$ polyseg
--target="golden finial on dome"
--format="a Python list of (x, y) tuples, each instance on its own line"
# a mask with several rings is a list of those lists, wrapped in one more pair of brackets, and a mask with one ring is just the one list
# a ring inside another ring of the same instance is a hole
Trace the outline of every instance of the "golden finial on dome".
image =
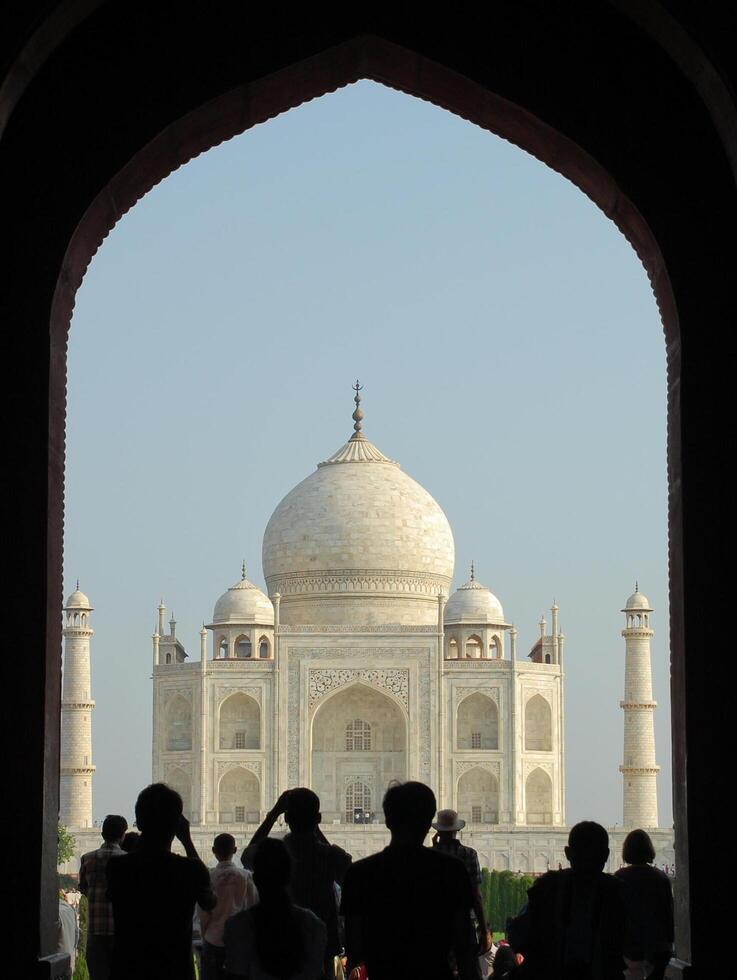
[(472, 559), (471, 564), (470, 575), (470, 579), (472, 582), (475, 581), (475, 571), (474, 562)]
[(361, 430), (361, 424), (364, 414), (360, 408), (360, 403), (361, 399), (359, 393), (363, 388), (357, 378), (356, 384), (351, 389), (355, 391), (354, 401), (356, 406), (352, 416), (354, 423), (354, 433), (351, 437), (351, 440), (361, 440), (365, 438)]

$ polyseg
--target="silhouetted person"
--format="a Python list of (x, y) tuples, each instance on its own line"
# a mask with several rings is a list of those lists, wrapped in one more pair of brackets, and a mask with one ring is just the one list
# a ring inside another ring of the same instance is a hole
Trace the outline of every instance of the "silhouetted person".
[(256, 904), (258, 896), (251, 872), (235, 865), (233, 858), (237, 850), (235, 839), (229, 833), (221, 833), (215, 837), (211, 851), (217, 859), (217, 866), (209, 871), (212, 888), (217, 900), (216, 907), (209, 911), (198, 909), (203, 946), (202, 953), (202, 980), (218, 980), (224, 976), (224, 930), (227, 920), (235, 914)]
[(88, 930), (86, 950), (86, 960), (91, 980), (107, 980), (111, 975), (114, 935), (113, 908), (107, 896), (107, 869), (110, 858), (124, 854), (120, 846), (128, 826), (126, 819), (118, 815), (109, 815), (104, 819), (101, 831), (104, 844), (98, 849), (85, 854), (81, 857), (79, 884), (81, 892), (88, 897)]
[[(108, 865), (108, 893), (113, 905), (115, 933), (113, 980), (189, 980), (193, 977), (192, 926), (195, 902), (208, 911), (216, 905), (216, 899), (211, 888), (208, 870), (199, 858), (192, 842), (188, 822), (182, 815), (182, 800), (178, 793), (164, 784), (158, 783), (149, 786), (140, 793), (135, 808), (137, 826), (142, 834), (139, 845), (133, 853), (113, 858)], [(174, 836), (181, 841), (187, 857), (170, 853)]]
[(138, 832), (130, 831), (124, 835), (120, 845), (121, 849), (126, 853), (132, 853), (137, 847), (141, 836)]
[(476, 850), (457, 841), (457, 833), (465, 827), (465, 820), (459, 817), (457, 811), (450, 809), (445, 809), (438, 812), (436, 821), (431, 825), (436, 831), (432, 844), (433, 848), (461, 860), (466, 867), (473, 887), (474, 902), (473, 909), (478, 927), (478, 955), (486, 955), (490, 945), (480, 888), (482, 877)]
[(671, 957), (674, 937), (673, 898), (670, 880), (665, 873), (653, 867), (655, 852), (649, 835), (643, 830), (632, 830), (623, 843), (622, 858), (628, 866), (617, 871), (614, 876), (621, 882), (627, 914), (627, 926), (625, 935), (624, 954), (627, 965), (626, 977), (630, 980), (642, 980), (646, 977), (660, 980)]
[(327, 934), (325, 925), (313, 912), (292, 903), (288, 888), (293, 873), (292, 862), (285, 841), (264, 838), (253, 851), (254, 878), (260, 902), (252, 908), (238, 913), (225, 923), (225, 975), (256, 980), (318, 980), (323, 976)]
[(409, 782), (390, 787), (383, 800), (385, 823), (391, 833), (391, 842), (383, 851), (357, 862), (349, 869), (343, 885), (341, 911), (345, 917), (346, 945), (349, 967), (365, 963), (370, 980), (403, 980), (408, 977), (426, 980), (449, 980), (453, 976), (450, 961), (454, 954), (460, 980), (477, 980), (480, 976), (477, 948), (470, 918), (473, 902), (472, 885), (466, 868), (461, 861), (423, 845), (436, 810), (435, 796), (430, 788), (419, 782)]
[(497, 950), (494, 959), (490, 976), (491, 980), (513, 980), (520, 975), (520, 967), (517, 954), (509, 945), (500, 945)]
[(528, 904), (524, 934), (516, 946), (525, 958), (521, 970), (522, 977), (538, 980), (622, 980), (624, 965), (622, 954), (624, 935), (625, 913), (620, 884), (614, 877), (603, 872), (609, 853), (608, 834), (597, 822), (580, 822), (571, 829), (565, 852), (571, 867), (560, 871), (550, 871), (539, 878), (528, 891)]
[(70, 971), (73, 976), (74, 972), (80, 933), (77, 914), (60, 891), (58, 903), (57, 938), (57, 953), (66, 953), (70, 959)]
[(335, 884), (342, 885), (345, 874), (352, 861), (351, 855), (336, 845), (330, 844), (322, 833), (319, 826), (321, 818), (319, 797), (311, 789), (296, 788), (283, 793), (254, 835), (242, 858), (245, 867), (253, 866), (253, 858), (257, 845), (268, 836), (279, 815), (283, 813), (290, 832), (283, 839), (292, 860), (292, 875), (289, 890), (292, 901), (298, 906), (310, 910), (324, 922), (327, 930), (326, 971), (332, 976), (334, 957), (340, 950)]

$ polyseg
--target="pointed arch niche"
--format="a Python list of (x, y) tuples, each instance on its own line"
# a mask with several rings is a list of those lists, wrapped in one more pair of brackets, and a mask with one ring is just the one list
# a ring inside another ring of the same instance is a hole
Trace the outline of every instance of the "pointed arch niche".
[(191, 804), (191, 777), (180, 767), (174, 767), (167, 773), (166, 783), (169, 787), (177, 792), (181, 796), (183, 805), (183, 814), (188, 819), (192, 819)]
[(260, 706), (254, 698), (242, 692), (236, 692), (226, 697), (220, 706), (219, 717), (219, 735), (218, 744), (220, 749), (258, 750), (261, 746), (261, 715)]
[(257, 823), (260, 818), (260, 782), (255, 773), (239, 766), (225, 772), (220, 781), (218, 788), (218, 809), (220, 823), (226, 824), (239, 823)]
[(525, 783), (526, 824), (552, 824), (552, 781), (549, 775), (542, 768), (535, 768), (528, 776)]
[(390, 696), (364, 683), (358, 682), (340, 689), (326, 698), (317, 709), (312, 722), (311, 751), (311, 785), (321, 798), (323, 818), (327, 823), (346, 820), (348, 811), (348, 791), (351, 784), (362, 783), (363, 798), (370, 796), (374, 813), (378, 810), (384, 793), (391, 781), (407, 779), (407, 729), (406, 718), (401, 708)]
[(499, 822), (499, 783), (496, 775), (482, 767), (474, 767), (461, 775), (458, 781), (457, 792), (457, 809), (460, 816), (470, 824), (495, 824)]
[(552, 751), (552, 712), (550, 704), (541, 694), (536, 694), (527, 701), (525, 706), (524, 725), (524, 746), (526, 751)]
[(495, 700), (479, 691), (464, 698), (459, 704), (457, 714), (457, 743), (458, 749), (467, 750), (499, 750), (499, 713)]
[(192, 711), (190, 701), (181, 694), (176, 694), (167, 702), (165, 710), (165, 746), (167, 751), (187, 751), (192, 749)]

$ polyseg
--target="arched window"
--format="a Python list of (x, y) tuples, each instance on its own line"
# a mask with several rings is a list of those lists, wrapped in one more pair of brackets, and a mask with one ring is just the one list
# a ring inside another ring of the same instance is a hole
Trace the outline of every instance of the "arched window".
[(525, 788), (526, 824), (552, 824), (552, 782), (549, 775), (541, 769), (537, 768), (531, 772), (526, 781)]
[(465, 654), (466, 658), (475, 659), (481, 659), (483, 654), (483, 645), (481, 639), (477, 636), (471, 636), (466, 640), (465, 647)]
[(227, 697), (220, 707), (219, 720), (219, 748), (224, 749), (231, 749), (252, 750), (260, 748), (260, 729), (261, 725), (260, 708), (255, 699), (241, 692), (238, 692)]
[(218, 645), (218, 652), (217, 654), (218, 658), (223, 658), (223, 659), (228, 657), (228, 638), (224, 636), (220, 638)]
[(220, 823), (258, 823), (260, 818), (260, 786), (258, 778), (252, 771), (237, 767), (226, 772), (220, 782), (218, 790), (218, 805)]
[(252, 647), (250, 638), (244, 635), (240, 635), (236, 640), (234, 646), (236, 659), (247, 659), (252, 657)]
[[(366, 782), (371, 787), (372, 803), (376, 809), (383, 794), (391, 784), (408, 778), (406, 719), (400, 706), (388, 695), (362, 683), (354, 683), (323, 699), (313, 718), (311, 748), (311, 787), (321, 799), (321, 810), (325, 824), (345, 821), (347, 781), (355, 779)], [(353, 743), (359, 751), (349, 748)]]
[(169, 787), (179, 793), (182, 799), (184, 816), (191, 820), (191, 777), (182, 769), (177, 767), (170, 770), (167, 775), (166, 782)]
[(545, 662), (546, 664), (550, 664), (551, 662), (551, 658), (550, 654), (545, 654)]
[(481, 823), (494, 824), (498, 823), (499, 809), (499, 786), (495, 775), (481, 768), (473, 768), (461, 776), (458, 783), (458, 811), (461, 817), (472, 823)]
[(261, 637), (259, 644), (259, 659), (268, 659), (270, 651), (268, 639), (265, 637)]
[(490, 697), (478, 692), (465, 698), (459, 705), (457, 720), (457, 740), (459, 749), (468, 749), (497, 750), (499, 743), (499, 721), (497, 705)]
[(501, 638), (497, 635), (492, 638), (489, 649), (491, 658), (496, 659), (503, 659), (503, 647)]
[(448, 645), (448, 659), (458, 659), (458, 646), (457, 642), (455, 638), (450, 638)]
[(166, 709), (166, 746), (168, 751), (182, 751), (191, 750), (192, 745), (191, 722), (191, 706), (188, 700), (180, 695), (176, 695), (169, 702)]
[(369, 723), (359, 719), (355, 719), (346, 726), (346, 735), (345, 746), (347, 751), (371, 751), (371, 727)]
[(359, 780), (353, 780), (348, 785), (346, 791), (345, 814), (346, 822), (351, 823), (363, 823), (371, 812), (371, 792), (369, 786), (365, 783)]
[(167, 653), (165, 659), (166, 664), (171, 664), (172, 660), (172, 657), (170, 653)]
[(549, 702), (541, 695), (537, 694), (530, 698), (525, 707), (525, 750), (532, 751), (552, 751), (552, 713)]

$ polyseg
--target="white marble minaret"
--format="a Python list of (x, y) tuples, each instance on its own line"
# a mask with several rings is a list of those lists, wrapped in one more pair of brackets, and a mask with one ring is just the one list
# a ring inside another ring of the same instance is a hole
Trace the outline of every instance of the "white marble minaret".
[(653, 631), (650, 627), (651, 606), (648, 600), (636, 586), (635, 593), (628, 599), (624, 609), (626, 624), (622, 632), (626, 647), (624, 700), (619, 703), (624, 711), (624, 759), (620, 769), (623, 775), (623, 820), (625, 829), (658, 827), (657, 788), (656, 781), (659, 768), (655, 760), (654, 712), (657, 703), (652, 699), (651, 642)]
[(95, 704), (91, 697), (90, 666), (90, 641), (94, 631), (90, 625), (91, 606), (88, 598), (80, 591), (78, 586), (66, 603), (64, 610), (64, 650), (62, 698), (61, 757), (60, 786), (60, 820), (66, 827), (83, 828), (92, 827), (92, 778), (95, 768), (92, 764), (91, 714)]

